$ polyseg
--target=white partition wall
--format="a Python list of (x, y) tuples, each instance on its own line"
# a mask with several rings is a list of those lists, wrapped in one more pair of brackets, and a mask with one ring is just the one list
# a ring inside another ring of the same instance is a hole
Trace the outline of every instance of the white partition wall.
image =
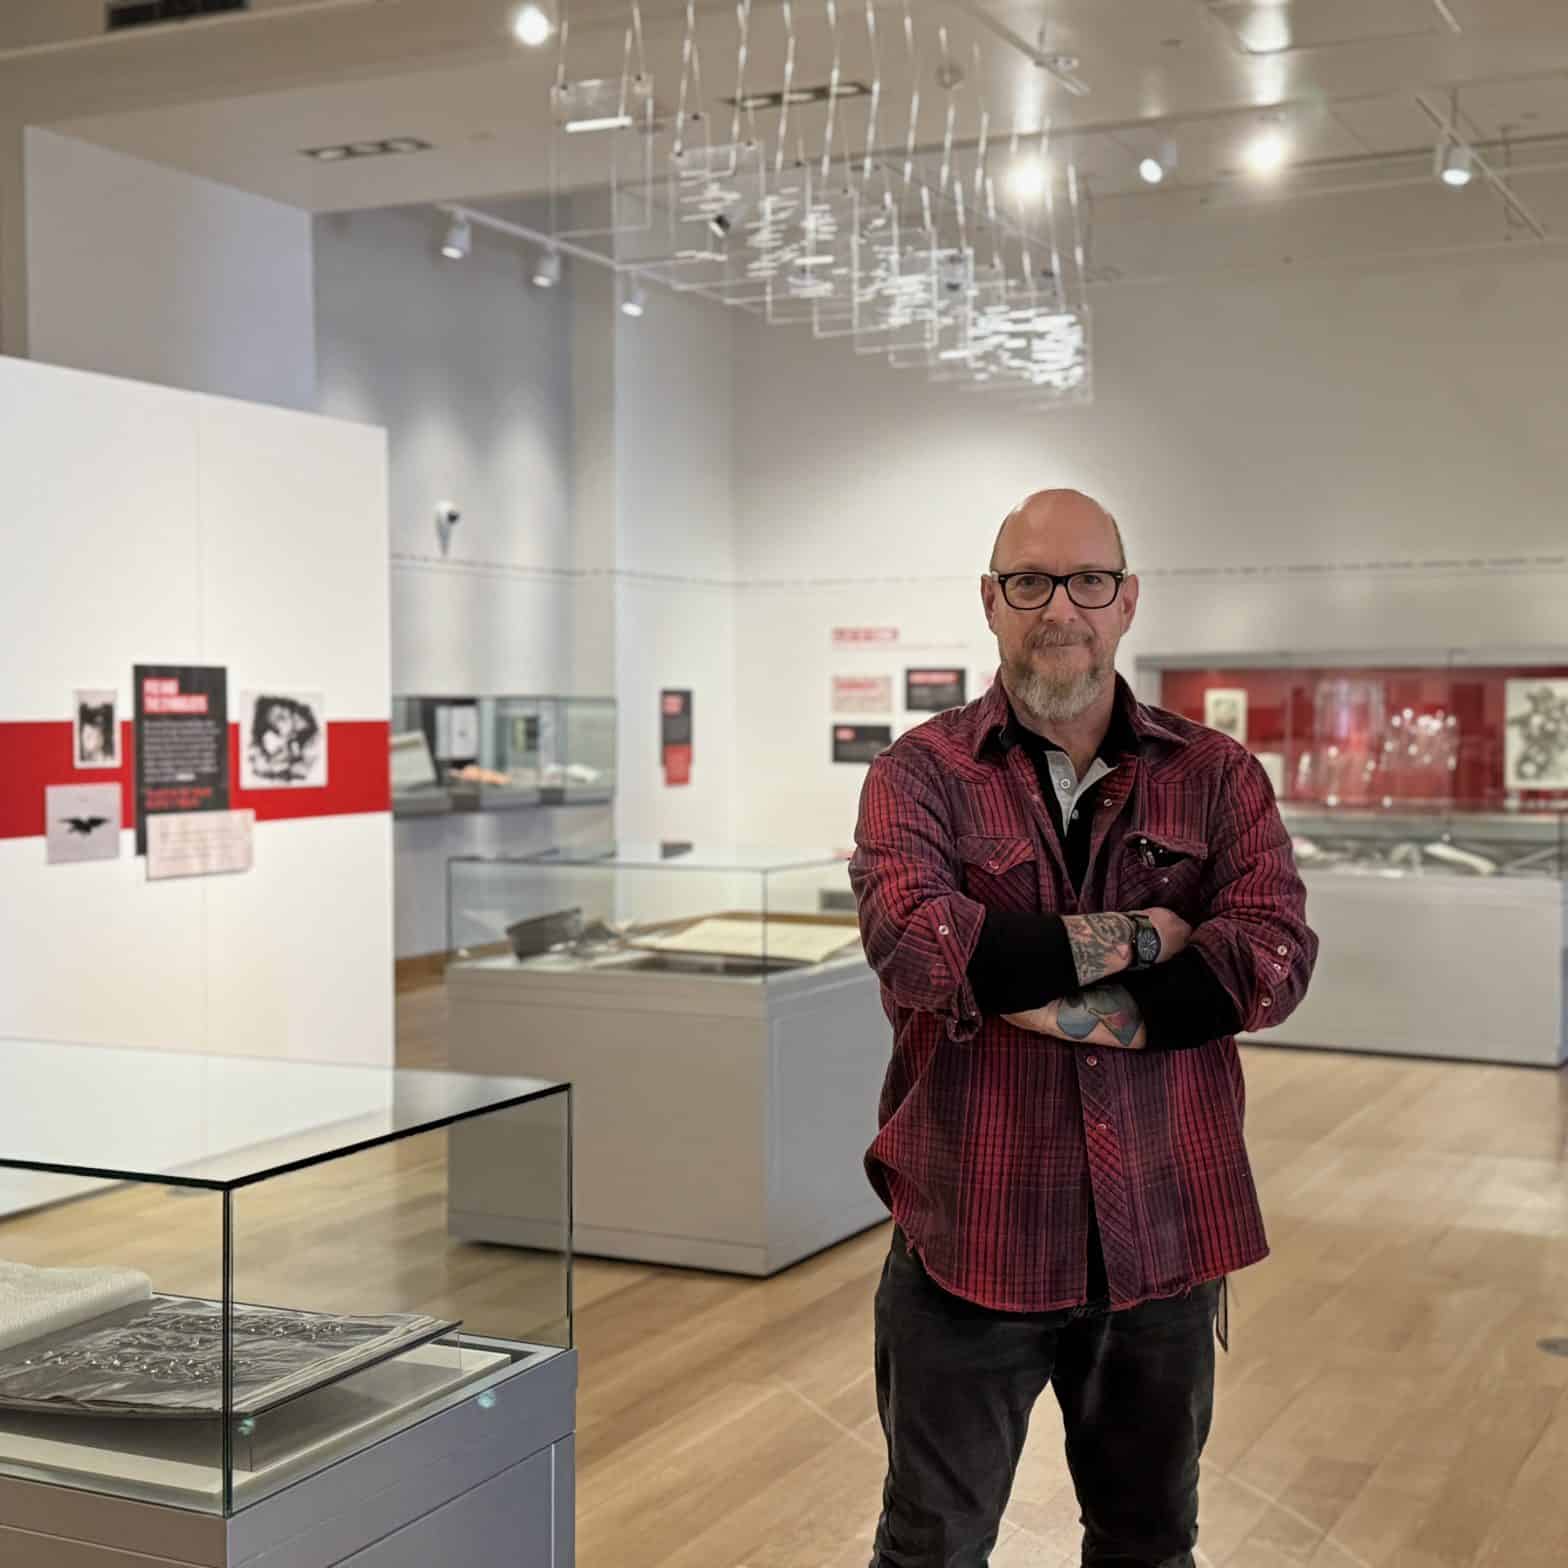
[[(0, 1035), (381, 1064), (392, 1061), (391, 832), (386, 754), (389, 684), (385, 433), (376, 428), (0, 358), (0, 614), (7, 631), (0, 689)], [(150, 883), (135, 850), (131, 769), (74, 772), (70, 737), (74, 689), (115, 689), (124, 738), (128, 739), (135, 663), (210, 664), (228, 669), (231, 765), (236, 759), (240, 693), (258, 687), (321, 693), (329, 726), (326, 787), (245, 793), (234, 765), (232, 805), (257, 809), (253, 870), (240, 874)], [(46, 864), (43, 796), (47, 784), (119, 782), (123, 789), (120, 858), (84, 864)]]

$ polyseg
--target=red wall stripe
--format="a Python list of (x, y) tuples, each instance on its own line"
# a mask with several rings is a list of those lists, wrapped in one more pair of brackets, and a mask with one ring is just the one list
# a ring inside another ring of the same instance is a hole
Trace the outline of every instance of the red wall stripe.
[[(121, 766), (117, 769), (79, 769), (74, 764), (74, 727), (70, 721), (0, 722), (0, 839), (43, 837), (45, 830), (45, 788), (50, 785), (120, 783), (122, 794), (122, 827), (134, 826), (133, 765), (133, 724), (121, 722)], [(254, 809), (258, 821), (290, 820), (391, 811), (388, 721), (328, 720), (328, 783), (324, 788), (245, 791), (240, 788), (239, 725), (229, 724), (232, 809)]]

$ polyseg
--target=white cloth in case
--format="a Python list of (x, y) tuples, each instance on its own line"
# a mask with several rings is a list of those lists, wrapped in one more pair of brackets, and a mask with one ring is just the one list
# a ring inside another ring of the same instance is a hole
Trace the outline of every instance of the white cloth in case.
[(0, 1351), (146, 1299), (151, 1296), (151, 1281), (144, 1273), (128, 1268), (41, 1268), (0, 1260)]

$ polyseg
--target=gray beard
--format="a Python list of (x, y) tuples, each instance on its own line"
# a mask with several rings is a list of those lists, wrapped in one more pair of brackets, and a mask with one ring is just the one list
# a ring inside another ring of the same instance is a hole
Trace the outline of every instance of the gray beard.
[(1026, 715), (1042, 726), (1071, 722), (1088, 710), (1103, 693), (1112, 673), (1110, 666), (1096, 664), (1066, 680), (1052, 680), (1030, 666), (1008, 666), (1006, 687), (1015, 704), (1023, 708)]

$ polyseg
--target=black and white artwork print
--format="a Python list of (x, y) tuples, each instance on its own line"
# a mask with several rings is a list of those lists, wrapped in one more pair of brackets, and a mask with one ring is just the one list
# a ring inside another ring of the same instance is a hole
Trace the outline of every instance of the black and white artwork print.
[(1205, 709), (1205, 724), (1244, 744), (1247, 739), (1248, 693), (1246, 688), (1207, 688), (1204, 693)]
[(105, 768), (118, 768), (121, 762), (119, 732), (117, 692), (110, 690), (77, 690), (74, 694), (74, 763), (78, 769)]
[(120, 783), (109, 784), (45, 786), (46, 863), (56, 864), (115, 859), (119, 857), (122, 814)]
[(1505, 693), (1504, 789), (1511, 790), (1557, 791), (1568, 790), (1568, 679), (1524, 677), (1507, 679)]
[(274, 689), (242, 693), (240, 711), (242, 788), (247, 790), (281, 788), (318, 788), (326, 785), (328, 776), (327, 729), (323, 694)]

